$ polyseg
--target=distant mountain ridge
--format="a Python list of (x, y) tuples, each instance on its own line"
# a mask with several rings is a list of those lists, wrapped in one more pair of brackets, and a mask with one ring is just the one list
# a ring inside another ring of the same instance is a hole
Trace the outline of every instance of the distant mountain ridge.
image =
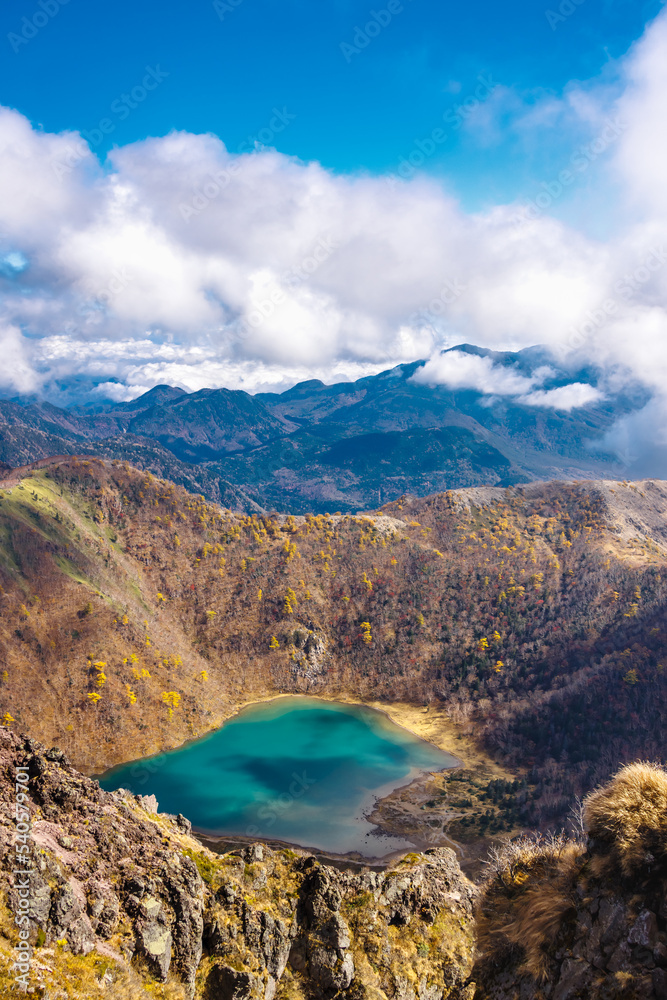
[[(592, 450), (618, 418), (641, 407), (648, 398), (639, 388), (566, 410), (526, 403), (521, 397), (416, 381), (414, 375), (428, 363), (420, 360), (350, 382), (327, 385), (313, 378), (283, 392), (250, 394), (241, 390), (205, 389), (189, 393), (177, 387), (159, 384), (132, 402), (101, 402), (61, 409), (50, 403), (31, 400), (0, 401), (0, 461), (16, 467), (51, 454), (86, 452), (109, 458), (121, 458), (238, 509), (274, 509), (298, 512), (348, 511), (375, 506), (404, 494), (426, 495), (444, 490), (479, 485), (512, 485), (537, 479), (618, 477), (624, 473), (617, 457)], [(508, 374), (536, 380), (544, 393), (576, 383), (596, 387), (601, 377), (596, 368), (567, 369), (540, 346), (517, 352), (497, 352), (462, 344), (452, 351), (489, 360), (499, 379)]]

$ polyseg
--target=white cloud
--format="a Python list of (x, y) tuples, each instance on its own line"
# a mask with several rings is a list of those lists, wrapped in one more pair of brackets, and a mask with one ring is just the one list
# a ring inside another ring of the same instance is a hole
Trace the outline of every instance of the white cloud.
[(313, 378), (337, 381), (352, 381), (377, 372), (378, 364), (343, 361), (324, 366), (276, 365), (253, 359), (221, 360), (214, 345), (205, 346), (155, 343), (149, 340), (109, 341), (105, 340), (81, 342), (65, 336), (55, 336), (41, 340), (39, 354), (35, 355), (40, 369), (49, 371), (55, 377), (63, 377), (73, 372), (83, 372), (98, 377), (113, 372), (122, 374), (124, 383), (102, 382), (93, 392), (117, 401), (128, 401), (157, 384), (170, 384), (192, 392), (208, 387), (240, 389), (250, 392), (282, 391), (301, 381)]
[[(502, 350), (543, 343), (559, 355), (593, 359), (610, 369), (622, 367), (662, 394), (667, 383), (667, 240), (667, 145), (663, 127), (667, 89), (667, 13), (662, 13), (618, 67), (613, 89), (606, 80), (570, 87), (561, 99), (549, 98), (517, 113), (515, 128), (527, 141), (555, 122), (572, 146), (595, 139), (608, 116), (620, 116), (627, 125), (604, 155), (608, 181), (621, 182), (618, 198), (609, 205), (610, 237), (596, 240), (549, 216), (551, 204), (521, 225), (517, 205), (501, 205), (480, 214), (466, 214), (438, 183), (422, 178), (403, 184), (366, 176), (341, 176), (270, 150), (234, 156), (217, 137), (179, 132), (113, 150), (104, 171), (76, 133), (53, 135), (34, 129), (18, 112), (0, 109), (0, 260), (21, 263), (0, 269), (0, 328), (13, 331), (10, 366), (3, 372), (4, 385), (29, 392), (42, 381), (76, 373), (139, 387), (167, 380), (191, 388), (212, 385), (283, 387), (296, 379), (352, 377), (420, 357), (431, 357), (424, 376), (493, 394), (524, 396), (537, 406), (539, 381), (467, 356), (442, 361), (441, 347), (466, 342)], [(513, 103), (505, 90), (493, 97), (503, 108)], [(551, 401), (577, 399), (574, 388)], [(566, 190), (552, 199), (558, 206), (569, 197)]]
[(586, 383), (578, 382), (548, 390), (537, 390), (518, 398), (517, 402), (527, 405), (549, 408), (566, 411), (585, 406), (603, 399), (604, 395), (598, 388)]
[(412, 376), (412, 381), (428, 385), (445, 385), (452, 389), (471, 389), (486, 394), (514, 396), (531, 389), (534, 384), (534, 379), (527, 377), (512, 367), (506, 367), (496, 364), (489, 358), (453, 350), (432, 358)]
[(568, 411), (602, 399), (604, 395), (600, 390), (590, 384), (578, 382), (548, 390), (534, 388), (555, 373), (553, 369), (546, 365), (536, 368), (530, 377), (523, 374), (514, 366), (505, 366), (494, 362), (491, 358), (454, 350), (450, 350), (433, 357), (412, 376), (412, 381), (428, 385), (444, 385), (454, 390), (471, 389), (491, 397), (508, 396), (525, 405)]
[(654, 219), (659, 216), (663, 222), (667, 216), (667, 189), (665, 183), (667, 168), (667, 135), (660, 122), (664, 123), (667, 98), (667, 17), (663, 13), (653, 24), (634, 48), (627, 66), (627, 87), (619, 102), (619, 111), (629, 124), (624, 142), (620, 145), (616, 158), (616, 166), (626, 189), (634, 204), (642, 210), (646, 217)]
[(32, 393), (38, 388), (39, 382), (28, 358), (28, 345), (20, 330), (15, 326), (8, 325), (4, 326), (0, 325), (0, 356), (3, 360), (0, 370), (0, 388), (18, 393)]
[(125, 385), (113, 382), (105, 382), (97, 385), (91, 392), (91, 396), (99, 396), (105, 400), (111, 400), (115, 402), (128, 402), (137, 398), (148, 391), (152, 387), (147, 385)]

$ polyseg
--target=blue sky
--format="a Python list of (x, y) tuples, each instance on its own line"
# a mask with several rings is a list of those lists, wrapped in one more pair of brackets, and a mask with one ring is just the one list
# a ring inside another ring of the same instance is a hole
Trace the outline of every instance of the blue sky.
[[(57, 402), (132, 399), (160, 382), (191, 389), (220, 386), (258, 391), (284, 389), (307, 377), (339, 382), (423, 357), (435, 382), (477, 387), (491, 397), (530, 395), (532, 405), (562, 408), (565, 400), (515, 380), (505, 385), (496, 369), (440, 352), (465, 342), (502, 351), (543, 344), (574, 369), (593, 362), (605, 371), (597, 390), (613, 396), (620, 384), (641, 382), (654, 397), (654, 408), (618, 434), (650, 440), (667, 420), (667, 10), (657, 1), (604, 0), (447, 4), (424, 0), (330, 0), (223, 0), (161, 4), (123, 0), (6, 0), (0, 13), (0, 352), (0, 395), (37, 394)], [(584, 406), (591, 388), (573, 387), (566, 407)]]
[[(429, 0), (394, 0), (390, 19), (385, 0), (372, 4), (364, 0), (239, 0), (211, 2), (132, 0), (42, 0), (5, 0), (0, 15), (4, 51), (0, 66), (0, 100), (49, 132), (84, 130), (95, 138), (100, 119), (109, 118), (114, 129), (92, 148), (100, 157), (111, 147), (178, 130), (216, 133), (232, 152), (259, 134), (283, 153), (318, 162), (338, 172), (393, 173), (408, 155), (445, 121), (447, 136), (423, 165), (472, 209), (530, 194), (537, 183), (568, 156), (573, 137), (547, 129), (531, 144), (509, 130), (470, 128), (455, 111), (479, 89), (481, 79), (528, 106), (550, 95), (560, 96), (573, 82), (606, 77), (613, 87), (615, 64), (662, 6), (655, 0), (563, 0), (559, 2), (519, 0), (504, 4), (482, 0), (457, 5)], [(146, 66), (158, 67), (169, 76), (123, 119), (111, 110), (144, 79)], [(25, 18), (33, 19), (49, 21), (24, 44)], [(271, 129), (275, 108), (286, 113), (288, 124), (279, 132)]]

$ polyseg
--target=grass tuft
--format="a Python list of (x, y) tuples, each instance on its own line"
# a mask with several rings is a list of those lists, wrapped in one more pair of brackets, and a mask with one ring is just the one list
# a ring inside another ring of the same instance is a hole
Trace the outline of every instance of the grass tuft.
[(487, 866), (487, 876), (483, 890), (478, 920), (478, 948), (483, 953), (515, 959), (520, 956), (520, 969), (541, 981), (547, 974), (550, 957), (560, 930), (569, 913), (575, 913), (573, 894), (584, 848), (581, 843), (570, 841), (563, 834), (542, 838), (525, 838), (491, 851)]
[(645, 762), (637, 762), (623, 767), (608, 784), (589, 795), (584, 803), (584, 823), (592, 841), (591, 848), (594, 855), (594, 869), (597, 875), (614, 866), (625, 876), (633, 875), (644, 867), (667, 862), (667, 769), (656, 764)]

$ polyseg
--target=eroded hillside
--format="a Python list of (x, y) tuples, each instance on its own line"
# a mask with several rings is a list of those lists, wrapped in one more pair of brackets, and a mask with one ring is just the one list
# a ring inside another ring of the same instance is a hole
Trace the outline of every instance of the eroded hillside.
[(288, 691), (352, 695), (359, 699), (402, 700), (443, 709), (486, 748), (521, 769), (520, 781), (482, 791), (456, 831), (459, 837), (549, 822), (569, 807), (572, 797), (608, 775), (620, 761), (660, 756), (666, 714), (665, 553), (662, 544), (667, 498), (664, 484), (535, 484), (524, 489), (456, 491), (419, 500), (405, 498), (367, 516), (236, 515), (120, 462), (72, 459), (32, 473), (0, 498), (0, 641), (4, 666), (0, 680), (0, 709), (22, 730), (65, 749), (86, 772), (171, 746), (214, 727), (247, 699)]

